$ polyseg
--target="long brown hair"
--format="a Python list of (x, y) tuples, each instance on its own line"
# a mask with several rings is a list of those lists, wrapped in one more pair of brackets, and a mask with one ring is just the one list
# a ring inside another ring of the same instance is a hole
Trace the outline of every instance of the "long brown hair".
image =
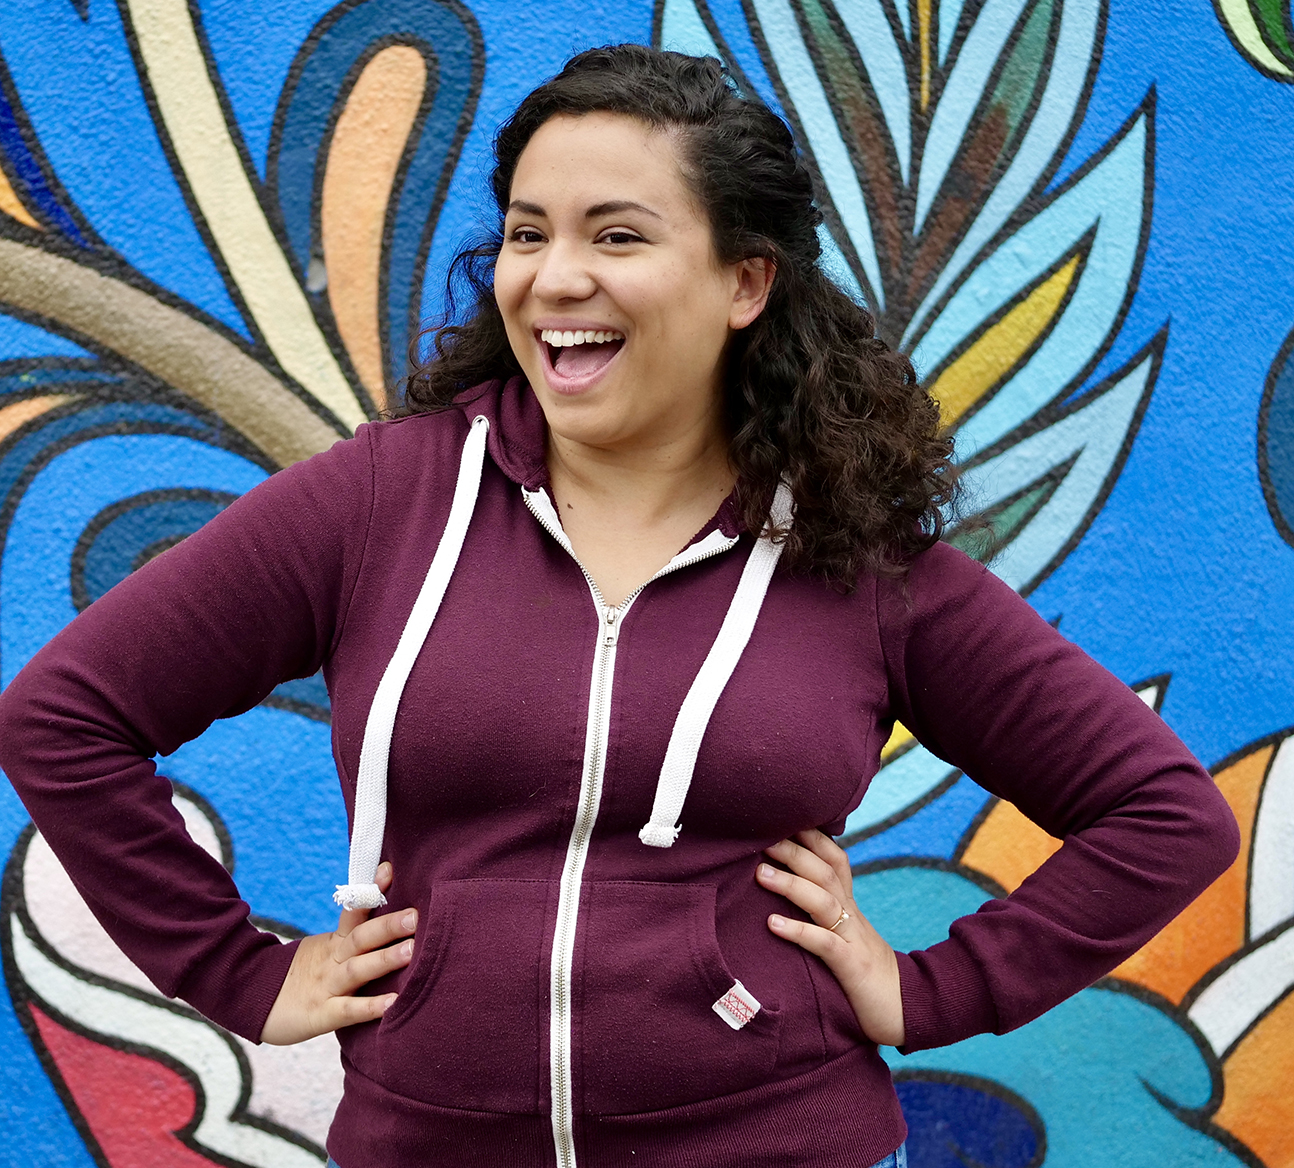
[(570, 59), (561, 73), (528, 95), (496, 135), (492, 188), (500, 219), (488, 239), (459, 253), (450, 269), (451, 315), (455, 290), (470, 297), (464, 320), (435, 327), (431, 357), (410, 375), (402, 414), (444, 409), (464, 390), (483, 381), (520, 372), (492, 292), (493, 263), (502, 245), (502, 224), (518, 159), (535, 132), (553, 116), (607, 112), (624, 114), (672, 132), (680, 146), (686, 179), (708, 216), (718, 257), (725, 263), (762, 256), (777, 268), (767, 307), (753, 323), (732, 337), (725, 370), (725, 408), (740, 516), (748, 530), (762, 530), (778, 480), (787, 480), (797, 505), (783, 558), (789, 568), (812, 571), (851, 588), (862, 570), (901, 575), (912, 556), (938, 540), (955, 490), (951, 439), (940, 434), (938, 407), (921, 386), (909, 360), (876, 336), (873, 318), (823, 274), (811, 177), (785, 124), (763, 104), (739, 94), (719, 62), (630, 44), (589, 50)]

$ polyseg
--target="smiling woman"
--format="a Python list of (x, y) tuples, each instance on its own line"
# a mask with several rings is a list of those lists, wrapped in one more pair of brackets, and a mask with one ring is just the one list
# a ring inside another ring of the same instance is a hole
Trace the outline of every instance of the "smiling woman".
[[(341, 1168), (643, 1164), (833, 1168), (906, 1164), (904, 1116), (878, 1043), (913, 1052), (1023, 1025), (1109, 971), (1159, 929), (1234, 859), (1236, 826), (1210, 778), (1149, 707), (1054, 630), (986, 569), (937, 539), (951, 475), (937, 410), (905, 360), (875, 337), (871, 316), (822, 274), (812, 182), (783, 122), (735, 90), (717, 61), (623, 45), (584, 53), (528, 97), (497, 137), (497, 235), (462, 259), (474, 297), (463, 319), (436, 332), (434, 358), (413, 374), (401, 414), (272, 477), (113, 587), (43, 649), (0, 698), (0, 763), (105, 931), (154, 983), (245, 1038), (285, 1045), (337, 1030), (347, 1079), (327, 1147)], [(337, 762), (353, 826), (339, 928), (286, 945), (253, 925), (226, 868), (191, 840), (152, 761), (293, 679), (325, 670)], [(835, 835), (863, 797), (896, 721), (1064, 844), (1015, 891), (954, 922), (947, 941), (897, 954), (870, 925)]]

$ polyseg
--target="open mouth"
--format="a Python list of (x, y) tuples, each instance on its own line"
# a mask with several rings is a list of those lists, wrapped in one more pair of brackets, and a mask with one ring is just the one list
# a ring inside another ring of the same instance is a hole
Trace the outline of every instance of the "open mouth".
[(562, 382), (583, 383), (595, 377), (611, 362), (626, 342), (624, 334), (614, 330), (567, 330), (545, 329), (540, 332), (540, 340), (546, 352), (550, 367)]

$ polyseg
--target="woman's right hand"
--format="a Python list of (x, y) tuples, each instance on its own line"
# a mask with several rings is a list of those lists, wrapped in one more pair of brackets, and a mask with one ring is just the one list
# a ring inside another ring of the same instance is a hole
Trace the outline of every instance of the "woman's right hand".
[[(378, 1019), (398, 996), (393, 993), (377, 996), (355, 996), (356, 991), (376, 978), (409, 965), (413, 954), (412, 935), (417, 925), (417, 912), (413, 908), (368, 920), (368, 910), (342, 910), (336, 932), (305, 937), (299, 944), (285, 980), (264, 1025), (260, 1040), (273, 1045), (290, 1045), (346, 1026)], [(375, 881), (384, 894), (394, 878), (390, 863), (380, 864)]]

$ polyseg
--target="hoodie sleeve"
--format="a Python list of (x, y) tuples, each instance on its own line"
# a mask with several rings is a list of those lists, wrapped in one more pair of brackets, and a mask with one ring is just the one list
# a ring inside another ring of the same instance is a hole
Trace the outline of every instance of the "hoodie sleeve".
[(161, 554), (95, 602), (39, 651), (0, 696), (0, 765), (87, 903), (111, 937), (166, 996), (179, 996), (232, 1032), (257, 1041), (296, 950), (250, 924), (248, 907), (223, 866), (191, 840), (171, 800), (172, 788), (151, 761), (201, 734), (214, 721), (253, 708), (282, 680), (310, 676), (326, 661), (339, 635), (367, 535), (373, 498), (370, 435), (364, 426), (357, 437), (270, 477), (178, 545)]
[(1150, 939), (1232, 863), (1239, 849), (1238, 826), (1211, 777), (1156, 713), (1127, 687), (1041, 619), (1029, 604), (985, 568), (944, 543), (919, 556), (906, 583), (878, 584), (878, 614), (890, 685), (892, 711), (930, 751), (959, 768), (994, 795), (1009, 801), (1064, 845), (1015, 891), (952, 923), (948, 939), (927, 949), (898, 955), (907, 1038), (906, 1052), (950, 1044), (981, 1032), (1005, 1033), (1029, 1021), (1103, 976)]

